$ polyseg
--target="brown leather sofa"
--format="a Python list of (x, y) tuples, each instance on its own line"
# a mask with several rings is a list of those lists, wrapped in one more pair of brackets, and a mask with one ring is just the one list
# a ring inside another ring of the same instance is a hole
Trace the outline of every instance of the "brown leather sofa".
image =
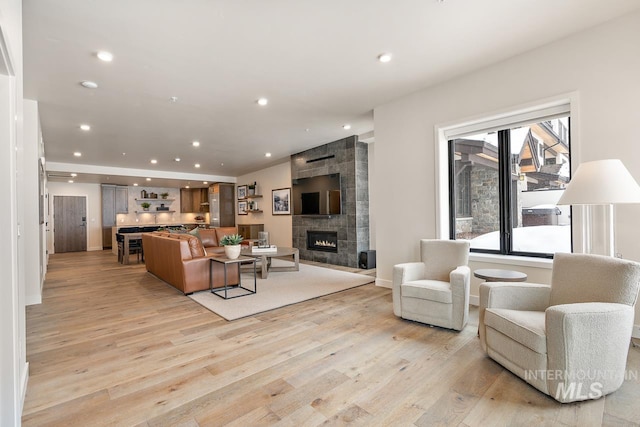
[[(162, 232), (142, 233), (142, 239), (145, 258), (146, 270), (178, 289), (186, 295), (197, 291), (209, 289), (209, 272), (211, 255), (215, 255), (219, 251), (224, 252), (223, 247), (211, 246), (207, 249), (207, 255), (200, 239), (194, 235), (188, 234)], [(213, 263), (213, 287), (224, 286), (224, 273), (223, 264)], [(228, 285), (234, 285), (238, 283), (237, 268), (227, 268)], [(221, 231), (220, 239), (224, 234), (230, 234), (228, 229)], [(206, 243), (212, 243), (208, 239)], [(216, 243), (218, 242), (216, 234)], [(232, 226), (230, 229), (235, 230)]]
[(224, 253), (224, 246), (219, 245), (219, 241), (226, 235), (237, 234), (237, 227), (216, 227), (218, 228), (201, 229), (203, 228), (198, 229), (196, 234), (200, 239), (207, 255), (218, 254)]

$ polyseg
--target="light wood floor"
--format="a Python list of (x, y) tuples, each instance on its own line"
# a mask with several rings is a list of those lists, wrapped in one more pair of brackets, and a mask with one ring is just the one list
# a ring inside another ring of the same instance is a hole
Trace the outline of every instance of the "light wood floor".
[[(472, 320), (463, 332), (457, 333), (399, 319), (393, 316), (390, 289), (368, 285), (229, 323), (145, 272), (143, 265), (121, 266), (109, 251), (52, 255), (41, 305), (27, 307), (27, 359), (31, 367), (23, 419), (25, 426), (61, 425), (68, 426), (124, 425), (129, 426), (257, 426), (264, 425), (299, 426), (311, 425), (420, 426), (445, 425), (482, 426), (521, 425), (637, 425), (640, 420), (640, 381), (627, 380), (620, 390), (600, 400), (585, 403), (562, 405), (543, 395), (483, 355), (476, 336), (477, 310), (472, 310)], [(630, 349), (628, 368), (637, 371), (640, 367), (640, 349)]]

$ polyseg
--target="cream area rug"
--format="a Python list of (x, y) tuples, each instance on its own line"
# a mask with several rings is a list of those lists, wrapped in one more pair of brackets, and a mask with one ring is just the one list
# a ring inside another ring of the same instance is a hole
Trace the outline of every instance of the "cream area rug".
[[(233, 320), (323, 296), (373, 282), (374, 278), (370, 276), (308, 265), (300, 264), (299, 271), (281, 272), (269, 272), (267, 279), (261, 279), (258, 271), (257, 280), (257, 293), (226, 300), (208, 291), (201, 291), (188, 296), (192, 299), (213, 312), (228, 320)], [(242, 286), (253, 290), (253, 273), (242, 273)], [(233, 295), (234, 290), (228, 294)]]

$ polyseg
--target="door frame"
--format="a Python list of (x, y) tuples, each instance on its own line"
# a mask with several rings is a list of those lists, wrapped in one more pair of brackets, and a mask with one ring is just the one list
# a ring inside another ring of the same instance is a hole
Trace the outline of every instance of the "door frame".
[(55, 239), (55, 221), (54, 200), (56, 196), (65, 197), (84, 197), (85, 201), (85, 210), (87, 219), (86, 232), (86, 251), (89, 252), (89, 195), (85, 193), (81, 194), (67, 194), (69, 193), (59, 194), (55, 193), (53, 194), (49, 193), (49, 197), (48, 199), (50, 216), (49, 221), (49, 228), (48, 233), (49, 235), (47, 243), (49, 254), (55, 253), (55, 249), (54, 245)]

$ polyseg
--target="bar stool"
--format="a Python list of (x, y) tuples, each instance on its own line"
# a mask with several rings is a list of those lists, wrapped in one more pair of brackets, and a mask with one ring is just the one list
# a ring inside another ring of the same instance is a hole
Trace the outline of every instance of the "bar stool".
[[(126, 228), (122, 228), (116, 235), (116, 239), (118, 247), (118, 262), (123, 264), (124, 254), (124, 234), (129, 233), (137, 233), (140, 231), (138, 227), (128, 227)], [(144, 261), (144, 257), (141, 239), (131, 239), (129, 242), (129, 254), (136, 254), (137, 262)]]

